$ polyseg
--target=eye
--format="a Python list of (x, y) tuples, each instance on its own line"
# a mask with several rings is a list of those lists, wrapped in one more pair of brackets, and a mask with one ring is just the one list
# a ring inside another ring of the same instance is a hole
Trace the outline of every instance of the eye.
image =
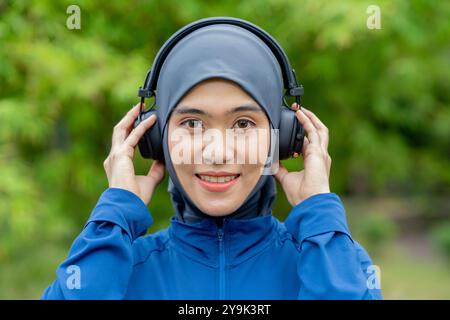
[(240, 119), (235, 123), (234, 128), (239, 129), (247, 129), (251, 127), (255, 126), (255, 123), (247, 119)]
[(198, 128), (202, 128), (202, 121), (197, 119), (189, 119), (182, 122), (181, 125), (186, 126), (188, 127), (186, 128), (193, 129)]

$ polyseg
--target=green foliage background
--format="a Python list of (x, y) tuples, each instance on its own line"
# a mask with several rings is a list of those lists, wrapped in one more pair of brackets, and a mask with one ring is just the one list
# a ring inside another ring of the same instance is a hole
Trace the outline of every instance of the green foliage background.
[[(108, 187), (102, 164), (109, 151), (112, 128), (129, 108), (137, 102), (136, 92), (161, 45), (177, 30), (191, 21), (210, 16), (234, 16), (248, 20), (264, 28), (281, 43), (306, 90), (304, 104), (316, 113), (330, 129), (330, 154), (333, 160), (331, 179), (332, 190), (348, 200), (349, 220), (360, 234), (363, 244), (380, 243), (381, 252), (390, 245), (376, 239), (393, 239), (398, 221), (391, 216), (374, 218), (387, 213), (383, 206), (374, 215), (368, 208), (370, 199), (421, 199), (424, 209), (412, 218), (419, 225), (418, 234), (426, 234), (437, 225), (449, 219), (450, 165), (450, 1), (358, 1), (295, 0), (245, 1), (49, 1), (0, 1), (0, 298), (37, 298), (54, 277), (54, 271), (65, 256), (71, 243), (83, 226), (101, 193)], [(381, 270), (386, 270), (386, 298), (450, 298), (450, 278), (447, 264), (437, 256), (428, 264), (409, 263), (408, 257), (401, 249), (392, 253), (396, 261), (379, 254)], [(166, 226), (172, 213), (166, 189), (167, 179), (158, 189), (149, 207), (156, 221), (150, 232)], [(371, 30), (366, 27), (367, 7), (375, 3), (381, 7), (382, 30)], [(66, 7), (76, 3), (81, 9), (81, 30), (68, 30)], [(281, 190), (274, 211), (281, 220), (289, 213), (290, 208)], [(448, 252), (450, 228), (440, 228), (433, 237)], [(409, 284), (410, 277), (397, 270), (411, 270), (413, 277), (422, 278), (432, 274), (428, 283)], [(145, 173), (150, 164), (136, 152), (136, 173)], [(367, 206), (356, 212), (349, 199), (367, 199)], [(292, 169), (302, 168), (299, 160), (289, 160), (285, 164)], [(412, 212), (405, 212), (406, 220), (412, 216)]]

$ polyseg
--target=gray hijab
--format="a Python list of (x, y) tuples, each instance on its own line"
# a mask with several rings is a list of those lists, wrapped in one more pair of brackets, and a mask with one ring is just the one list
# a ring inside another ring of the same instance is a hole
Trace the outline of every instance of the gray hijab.
[[(169, 155), (167, 125), (170, 114), (185, 94), (198, 83), (211, 78), (221, 78), (235, 82), (255, 100), (265, 111), (272, 128), (278, 129), (281, 113), (283, 82), (281, 69), (276, 58), (270, 49), (261, 39), (249, 31), (237, 26), (225, 24), (216, 24), (197, 29), (178, 42), (172, 49), (163, 63), (158, 79), (156, 98), (157, 112), (159, 125), (163, 132), (163, 149), (166, 165), (169, 175), (169, 184), (168, 189), (177, 219), (187, 223), (195, 223), (210, 217), (197, 208), (179, 182)], [(227, 216), (236, 219), (248, 219), (269, 214), (276, 195), (276, 184), (273, 175), (262, 175), (255, 187), (241, 206), (234, 212)]]

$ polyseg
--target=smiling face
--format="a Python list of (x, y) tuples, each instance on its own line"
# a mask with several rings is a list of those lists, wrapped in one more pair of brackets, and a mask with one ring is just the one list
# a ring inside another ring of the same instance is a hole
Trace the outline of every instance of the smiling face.
[[(214, 78), (199, 83), (186, 94), (173, 111), (168, 122), (168, 146), (175, 172), (182, 187), (196, 206), (203, 212), (211, 216), (222, 216), (230, 214), (241, 206), (255, 186), (261, 176), (264, 164), (267, 158), (270, 142), (270, 131), (269, 121), (265, 113), (258, 103), (239, 86), (233, 82), (218, 78)], [(185, 155), (184, 162), (179, 160), (179, 154)]]

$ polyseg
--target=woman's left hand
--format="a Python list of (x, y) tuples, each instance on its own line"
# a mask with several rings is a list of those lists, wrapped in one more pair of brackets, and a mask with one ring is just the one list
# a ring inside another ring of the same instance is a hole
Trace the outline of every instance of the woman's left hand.
[[(295, 102), (291, 109), (296, 110), (296, 117), (305, 129), (306, 133), (301, 153), (304, 160), (304, 169), (298, 172), (288, 172), (286, 168), (280, 162), (278, 172), (274, 175), (280, 183), (291, 205), (295, 206), (307, 198), (320, 193), (330, 193), (329, 179), (331, 164), (331, 158), (327, 151), (329, 139), (328, 129), (319, 119), (315, 114), (304, 108), (298, 109), (297, 105)], [(298, 153), (293, 155), (298, 158)]]

